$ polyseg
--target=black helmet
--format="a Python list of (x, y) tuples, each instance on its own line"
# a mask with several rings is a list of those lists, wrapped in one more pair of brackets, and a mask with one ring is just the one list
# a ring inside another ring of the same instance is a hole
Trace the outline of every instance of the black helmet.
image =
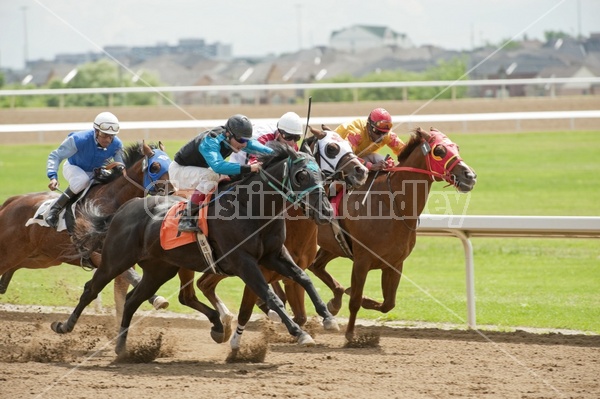
[(252, 136), (252, 125), (249, 119), (245, 116), (240, 114), (236, 114), (231, 117), (227, 120), (226, 126), (226, 130), (230, 132), (236, 138), (245, 138), (250, 139)]

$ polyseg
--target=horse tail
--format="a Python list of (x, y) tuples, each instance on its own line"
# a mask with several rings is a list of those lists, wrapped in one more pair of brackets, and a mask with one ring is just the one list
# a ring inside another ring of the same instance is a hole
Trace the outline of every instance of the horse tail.
[(78, 213), (72, 238), (72, 242), (79, 250), (82, 255), (89, 256), (94, 252), (100, 252), (109, 226), (114, 214), (105, 215), (101, 211), (100, 206), (96, 205), (95, 201), (87, 201), (81, 208)]

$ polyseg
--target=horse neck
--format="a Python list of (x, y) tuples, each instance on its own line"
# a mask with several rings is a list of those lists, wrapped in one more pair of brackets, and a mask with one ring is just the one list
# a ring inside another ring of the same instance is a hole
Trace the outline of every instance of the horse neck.
[(141, 169), (138, 174), (130, 170), (128, 176), (129, 177), (139, 185), (137, 185), (128, 180), (125, 176), (121, 176), (109, 183), (102, 185), (94, 186), (95, 190), (88, 195), (88, 198), (101, 200), (100, 205), (105, 212), (114, 212), (123, 204), (131, 199), (138, 197), (143, 197), (145, 194), (142, 184)]
[[(401, 210), (405, 217), (416, 225), (418, 217), (423, 211), (425, 207), (431, 188), (432, 180), (429, 174), (410, 171), (399, 171), (391, 174), (389, 178), (392, 193), (395, 194), (396, 211)], [(428, 170), (425, 157), (422, 153), (420, 147), (414, 151), (400, 167), (408, 167), (426, 171)]]
[[(282, 194), (271, 186), (269, 182), (279, 189), (282, 189), (280, 182), (284, 179), (281, 173), (283, 169), (279, 163), (264, 170), (269, 179), (268, 183), (258, 174), (253, 174), (247, 183), (251, 194), (250, 203), (245, 205), (251, 207), (247, 210), (254, 215), (272, 216), (276, 217), (281, 215), (286, 201)], [(251, 188), (260, 183), (261, 188), (258, 192), (260, 200), (256, 200), (256, 192)]]

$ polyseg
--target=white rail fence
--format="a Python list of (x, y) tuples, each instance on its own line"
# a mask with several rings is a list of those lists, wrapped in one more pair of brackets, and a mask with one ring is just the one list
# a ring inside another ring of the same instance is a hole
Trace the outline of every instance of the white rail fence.
[(37, 95), (57, 95), (61, 96), (76, 94), (116, 94), (139, 93), (183, 93), (202, 92), (206, 93), (223, 92), (258, 92), (263, 93), (273, 91), (304, 91), (306, 96), (309, 90), (332, 89), (351, 89), (355, 90), (375, 88), (394, 88), (403, 89), (423, 87), (443, 87), (451, 90), (457, 87), (474, 87), (487, 86), (491, 87), (526, 86), (546, 86), (552, 96), (554, 92), (553, 88), (562, 85), (576, 87), (600, 85), (600, 77), (552, 78), (503, 79), (456, 80), (444, 81), (372, 82), (326, 83), (265, 84), (245, 85), (174, 86), (154, 87), (114, 87), (92, 88), (50, 89), (15, 90), (0, 90), (0, 97), (11, 97)]
[[(470, 114), (436, 114), (414, 115), (392, 115), (394, 124), (410, 124), (448, 122), (493, 121), (501, 121), (514, 120), (516, 124), (516, 131), (521, 120), (552, 120), (565, 119), (570, 121), (571, 130), (576, 126), (575, 121), (579, 119), (600, 119), (600, 110), (583, 110), (581, 111), (559, 111), (525, 112), (484, 113)], [(223, 120), (206, 119), (200, 120), (143, 121), (124, 121), (120, 123), (122, 131), (133, 130), (147, 131), (157, 129), (161, 130), (194, 128), (200, 131), (223, 124)], [(87, 122), (27, 124), (0, 124), (0, 133), (37, 133), (41, 136), (46, 132), (55, 132), (59, 131), (68, 132), (90, 129), (90, 121)], [(324, 124), (334, 126), (348, 120), (364, 117), (365, 116), (339, 116), (335, 117), (315, 117), (310, 119), (310, 125), (317, 126)], [(254, 123), (276, 123), (278, 119), (268, 118), (253, 118)]]
[(477, 237), (518, 237), (541, 238), (600, 238), (600, 217), (531, 216), (501, 216), (461, 215), (449, 216), (423, 214), (420, 218), (420, 224), (417, 231), (419, 235), (436, 236), (451, 236), (459, 238), (463, 244), (465, 259), (466, 291), (467, 301), (467, 323), (470, 328), (476, 328), (476, 307), (474, 274), (475, 270), (473, 248), (470, 238)]

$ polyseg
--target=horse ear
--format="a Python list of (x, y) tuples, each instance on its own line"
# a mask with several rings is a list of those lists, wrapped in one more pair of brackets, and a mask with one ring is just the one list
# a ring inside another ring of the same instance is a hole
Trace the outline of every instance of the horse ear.
[(324, 131), (317, 129), (316, 129), (311, 126), (309, 126), (311, 133), (319, 140), (324, 139), (322, 138), (326, 137), (326, 133)]
[(151, 148), (151, 147), (146, 144), (144, 139), (142, 142), (142, 144), (143, 154), (148, 157), (151, 158), (153, 155), (154, 157), (154, 152)]
[(164, 144), (160, 141), (159, 140), (158, 145), (159, 149), (164, 152), (165, 152), (165, 148)]
[(331, 131), (332, 129), (327, 126), (328, 125), (322, 124), (321, 126), (322, 130), (327, 131)]

